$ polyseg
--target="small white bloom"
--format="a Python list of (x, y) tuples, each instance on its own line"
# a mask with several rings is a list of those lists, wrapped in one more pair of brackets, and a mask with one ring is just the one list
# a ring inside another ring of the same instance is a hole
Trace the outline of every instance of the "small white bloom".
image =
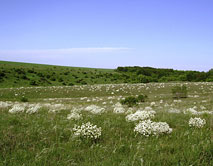
[(98, 128), (97, 126), (92, 124), (93, 123), (87, 122), (85, 125), (84, 123), (80, 126), (75, 125), (73, 129), (74, 133), (75, 136), (79, 136), (84, 138), (95, 139), (99, 138), (101, 135), (101, 127)]
[(135, 113), (127, 115), (126, 118), (127, 121), (133, 121), (144, 120), (154, 118), (154, 117), (156, 113), (156, 112), (152, 110), (153, 111), (145, 111), (139, 110), (135, 112)]
[(9, 113), (18, 113), (26, 111), (25, 110), (25, 106), (24, 106), (20, 104), (15, 104), (9, 111)]
[(146, 120), (144, 121), (140, 121), (142, 122), (138, 123), (134, 129), (134, 131), (139, 133), (143, 135), (148, 137), (148, 136), (152, 135), (169, 134), (172, 132), (172, 128), (170, 128), (168, 124), (165, 122), (153, 122), (150, 120)]
[(200, 128), (204, 127), (205, 123), (206, 125), (206, 120), (204, 119), (199, 118), (195, 117), (196, 118), (190, 118), (189, 122), (189, 126), (191, 127), (195, 127)]

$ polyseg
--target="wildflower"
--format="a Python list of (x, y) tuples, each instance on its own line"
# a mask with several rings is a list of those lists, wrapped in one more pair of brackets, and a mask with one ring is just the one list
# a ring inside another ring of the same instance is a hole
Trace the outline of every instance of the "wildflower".
[(184, 113), (185, 114), (189, 113), (190, 114), (197, 115), (199, 113), (193, 108), (189, 108), (185, 110)]
[(149, 137), (147, 136), (155, 135), (166, 134), (170, 134), (172, 132), (172, 128), (170, 128), (168, 124), (165, 122), (153, 122), (150, 120), (146, 120), (144, 121), (140, 121), (142, 122), (138, 123), (134, 129), (134, 131), (139, 133), (143, 135)]
[(75, 137), (76, 136), (90, 139), (94, 139), (94, 140), (99, 138), (101, 135), (101, 127), (98, 128), (97, 126), (92, 124), (93, 123), (87, 122), (85, 125), (84, 123), (80, 126), (75, 125), (73, 129)]
[(133, 121), (144, 120), (154, 118), (154, 117), (156, 113), (156, 112), (152, 110), (153, 111), (145, 111), (139, 110), (135, 112), (135, 113), (127, 115), (126, 118), (127, 121)]
[(18, 113), (26, 111), (25, 110), (25, 106), (24, 106), (20, 104), (15, 104), (9, 111), (9, 113)]
[(191, 127), (195, 127), (200, 128), (204, 127), (205, 123), (206, 125), (206, 120), (204, 119), (199, 118), (195, 117), (196, 118), (190, 118), (189, 122), (189, 126)]
[(11, 106), (12, 105), (11, 102), (5, 101), (7, 102), (0, 101), (0, 108), (6, 108)]
[(105, 109), (100, 107), (96, 105), (90, 105), (86, 107), (85, 110), (86, 111), (90, 112), (94, 114), (100, 114), (104, 112), (105, 110)]
[(155, 102), (151, 102), (150, 105), (151, 106), (155, 106), (157, 104)]
[(41, 106), (37, 104), (38, 105), (33, 105), (29, 108), (27, 109), (26, 113), (31, 114), (38, 112), (38, 111), (41, 107)]
[(114, 109), (113, 112), (117, 114), (124, 113), (125, 111), (124, 107), (119, 103), (117, 103), (114, 105)]
[(71, 112), (71, 113), (67, 115), (67, 119), (70, 120), (78, 120), (82, 118), (82, 114), (80, 114), (77, 112)]

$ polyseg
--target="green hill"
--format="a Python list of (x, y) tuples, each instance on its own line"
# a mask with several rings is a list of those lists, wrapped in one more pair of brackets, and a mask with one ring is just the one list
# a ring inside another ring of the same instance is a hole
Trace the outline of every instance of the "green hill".
[(71, 67), (38, 64), (24, 63), (14, 62), (0, 61), (0, 87), (15, 87), (38, 86), (70, 86), (75, 85), (98, 84), (121, 83), (140, 83), (157, 82), (180, 81), (213, 81), (213, 69), (208, 72), (188, 71), (181, 71), (170, 69), (159, 69), (148, 67), (119, 67), (116, 69), (107, 69)]

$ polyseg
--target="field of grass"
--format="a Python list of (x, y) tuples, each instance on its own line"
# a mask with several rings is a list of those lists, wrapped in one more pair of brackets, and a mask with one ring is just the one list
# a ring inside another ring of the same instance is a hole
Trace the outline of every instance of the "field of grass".
[(117, 73), (112, 69), (103, 69), (76, 67), (56, 66), (52, 65), (48, 65), (34, 64), (26, 63), (12, 62), (0, 61), (0, 87), (19, 87), (42, 86), (67, 86), (78, 85), (93, 84), (116, 83), (121, 83), (125, 80), (119, 79), (121, 74)]
[[(199, 166), (209, 166), (213, 164), (213, 83), (150, 83), (148, 84), (116, 84), (63, 86), (41, 87), (1, 88), (0, 91), (0, 165), (13, 166), (21, 166), (25, 165), (36, 166), (58, 165), (97, 166), (150, 166), (163, 165), (167, 166), (174, 165), (184, 166), (188, 165)], [(134, 113), (138, 110), (147, 110), (151, 111), (155, 111), (156, 113), (152, 121), (157, 122), (166, 122), (173, 131), (169, 134), (152, 135), (148, 137), (134, 131), (135, 126), (140, 122), (138, 121), (130, 122), (126, 120), (127, 116)], [(90, 122), (98, 127), (101, 127), (101, 136), (97, 139), (92, 139), (75, 136), (73, 128), (80, 124)], [(131, 108), (118, 104), (121, 100), (128, 96), (135, 96), (141, 94), (145, 94), (149, 97), (146, 102), (140, 103)], [(171, 90), (174, 86), (183, 84), (187, 86), (188, 92), (188, 98), (174, 99), (173, 100)], [(206, 123), (203, 128), (189, 127), (189, 121), (191, 117), (198, 117), (205, 119)], [(71, 113), (75, 113), (82, 116), (80, 119), (68, 118)], [(27, 109), (38, 107), (34, 113), (29, 113)], [(21, 108), (21, 111), (13, 112), (10, 110), (16, 107)], [(29, 102), (21, 102), (24, 97)]]
[(185, 71), (169, 69), (162, 69), (147, 67), (119, 67), (116, 69), (106, 69), (75, 67), (58, 66), (50, 65), (33, 64), (27, 63), (12, 62), (0, 61), (0, 88), (21, 87), (27, 87), (50, 86), (63, 86), (84, 85), (107, 84), (135, 83), (165, 82), (178, 82), (182, 81), (197, 82), (213, 82), (213, 69), (207, 72), (191, 71)]

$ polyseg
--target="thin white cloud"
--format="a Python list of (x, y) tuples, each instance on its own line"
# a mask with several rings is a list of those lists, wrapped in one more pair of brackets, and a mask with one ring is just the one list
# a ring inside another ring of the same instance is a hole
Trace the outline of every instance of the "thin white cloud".
[(7, 56), (11, 55), (15, 56), (20, 55), (39, 55), (66, 55), (81, 54), (85, 54), (85, 56), (88, 52), (88, 54), (95, 53), (102, 53), (117, 52), (130, 50), (132, 48), (118, 47), (102, 47), (98, 48), (77, 48), (59, 49), (50, 49), (32, 50), (0, 50), (0, 56)]

